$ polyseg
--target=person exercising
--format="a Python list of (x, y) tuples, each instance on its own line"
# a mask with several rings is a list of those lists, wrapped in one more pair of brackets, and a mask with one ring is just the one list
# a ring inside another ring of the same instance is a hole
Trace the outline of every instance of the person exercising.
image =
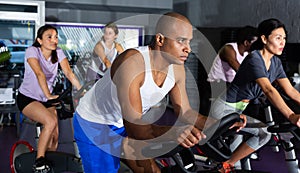
[(249, 26), (245, 26), (237, 30), (237, 37), (236, 42), (227, 43), (219, 50), (218, 54), (215, 59), (214, 58), (213, 64), (208, 74), (208, 78), (207, 81), (212, 82), (218, 82), (222, 80), (228, 84), (230, 84), (234, 78), (237, 70), (242, 62), (248, 54), (250, 51), (251, 46), (257, 39), (257, 30), (255, 27)]
[[(276, 56), (282, 54), (286, 41), (286, 30), (284, 24), (277, 19), (270, 18), (261, 22), (258, 27), (258, 40), (253, 45), (256, 49), (247, 56), (240, 66), (233, 80), (226, 91), (214, 102), (211, 109), (210, 116), (219, 119), (233, 112), (237, 112), (241, 114), (241, 118), (244, 119), (244, 127), (247, 123), (247, 119), (243, 112), (251, 100), (259, 98), (263, 93), (269, 100), (282, 114), (285, 117), (294, 124), (300, 127), (300, 114), (295, 114), (287, 105), (276, 89), (272, 86), (272, 82), (276, 82), (290, 98), (300, 105), (300, 94), (291, 84), (284, 71), (280, 59)], [(221, 169), (218, 171), (227, 173), (234, 171), (233, 165), (239, 160), (247, 156), (261, 147), (269, 141), (271, 134), (267, 132), (266, 127), (262, 128), (246, 128), (240, 129), (254, 135), (241, 144), (239, 146), (233, 153), (230, 159), (224, 162)]]
[[(80, 100), (74, 116), (74, 135), (78, 145), (85, 173), (110, 172), (118, 172), (120, 164), (120, 156), (123, 139), (134, 141), (142, 141), (155, 139), (173, 128), (169, 126), (162, 126), (144, 121), (144, 117), (151, 107), (156, 105), (169, 94), (174, 110), (179, 119), (187, 125), (182, 128), (175, 128), (170, 135), (166, 135), (166, 140), (174, 140), (185, 147), (192, 147), (206, 136), (201, 132), (205, 123), (206, 117), (191, 109), (186, 92), (185, 83), (185, 74), (184, 63), (191, 51), (190, 42), (193, 36), (193, 28), (189, 20), (185, 17), (177, 13), (169, 12), (160, 17), (156, 26), (154, 39), (150, 45), (126, 50), (115, 59), (111, 67), (107, 70), (102, 79), (98, 80), (93, 86)], [(132, 147), (136, 150), (137, 145), (128, 145), (124, 144), (125, 162), (134, 172), (161, 172), (153, 159), (128, 159), (127, 149)]]
[(93, 50), (92, 59), (92, 63), (91, 65), (88, 69), (86, 79), (88, 81), (93, 80), (97, 80), (101, 78), (102, 78), (102, 73), (103, 73), (109, 68), (110, 68), (112, 63), (118, 55), (124, 51), (124, 49), (120, 43), (116, 42), (119, 32), (118, 26), (114, 23), (110, 22), (105, 25), (105, 26), (103, 30), (104, 32), (103, 36), (101, 38), (96, 44)]
[(33, 44), (26, 49), (24, 65), (25, 67), (24, 78), (22, 83), (19, 88), (19, 93), (17, 97), (17, 104), (19, 109), (24, 115), (33, 120), (42, 124), (43, 128), (41, 132), (37, 146), (37, 153), (35, 162), (33, 166), (33, 173), (46, 173), (51, 171), (51, 165), (45, 157), (45, 151), (56, 151), (58, 144), (58, 124), (56, 108), (55, 106), (48, 106), (44, 103), (49, 100), (57, 98), (59, 96), (52, 94), (54, 82), (58, 72), (58, 65), (59, 65), (70, 82), (79, 90), (81, 85), (69, 65), (69, 63), (62, 49), (58, 47), (58, 33), (56, 28), (50, 25), (44, 25), (38, 29), (37, 36)]

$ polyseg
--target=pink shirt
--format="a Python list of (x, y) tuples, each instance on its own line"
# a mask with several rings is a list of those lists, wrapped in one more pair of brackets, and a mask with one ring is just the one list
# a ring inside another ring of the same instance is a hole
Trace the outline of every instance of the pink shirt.
[(59, 61), (53, 64), (52, 64), (51, 60), (51, 56), (47, 61), (42, 54), (41, 49), (33, 46), (30, 46), (30, 47), (26, 49), (25, 56), (24, 66), (25, 66), (24, 78), (21, 85), (19, 89), (20, 92), (26, 96), (43, 102), (47, 101), (47, 99), (42, 90), (38, 82), (38, 80), (35, 74), (30, 66), (27, 61), (28, 58), (34, 58), (38, 59), (40, 66), (46, 77), (46, 79), (50, 92), (52, 92), (55, 79), (57, 75), (58, 69), (58, 62), (61, 62), (66, 57), (62, 49), (61, 48), (57, 48), (57, 52), (58, 60)]
[[(234, 78), (236, 74), (235, 70), (231, 68), (231, 66), (226, 62), (221, 60), (218, 54), (214, 61), (209, 73), (207, 81), (212, 82), (216, 81), (219, 82), (220, 82), (220, 80), (231, 83)], [(248, 54), (248, 52), (244, 52), (243, 56), (239, 54), (238, 47), (237, 43), (228, 43), (225, 45), (231, 45), (236, 53), (236, 57), (238, 62), (241, 64), (242, 62)]]

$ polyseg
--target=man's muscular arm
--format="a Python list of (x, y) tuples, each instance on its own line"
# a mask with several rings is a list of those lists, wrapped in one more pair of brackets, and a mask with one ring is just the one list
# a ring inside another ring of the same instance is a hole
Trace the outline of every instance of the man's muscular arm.
[(220, 57), (221, 60), (227, 62), (231, 67), (232, 68), (236, 71), (237, 71), (240, 65), (240, 64), (237, 59), (236, 57), (236, 53), (232, 46), (230, 45), (225, 45), (220, 51), (219, 53)]

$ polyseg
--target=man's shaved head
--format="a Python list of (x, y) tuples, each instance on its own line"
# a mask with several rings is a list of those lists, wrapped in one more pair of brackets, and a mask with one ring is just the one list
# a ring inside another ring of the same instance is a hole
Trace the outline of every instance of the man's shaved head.
[(169, 12), (167, 13), (166, 13), (162, 16), (161, 16), (156, 25), (156, 31), (155, 29), (156, 34), (159, 33), (160, 33), (167, 36), (168, 35), (170, 35), (170, 32), (174, 32), (177, 28), (174, 28), (174, 24), (177, 23), (181, 23), (186, 25), (187, 24), (191, 25), (191, 22), (184, 16), (178, 13), (173, 12)]

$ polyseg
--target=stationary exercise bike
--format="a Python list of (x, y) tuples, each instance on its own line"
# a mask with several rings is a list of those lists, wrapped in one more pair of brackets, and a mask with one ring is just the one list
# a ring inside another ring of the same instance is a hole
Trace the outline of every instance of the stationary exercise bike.
[[(32, 146), (26, 141), (17, 141), (13, 146), (10, 153), (10, 165), (12, 173), (25, 173), (32, 172), (32, 165), (34, 164), (36, 156), (36, 152)], [(83, 172), (82, 164), (79, 155), (75, 141), (73, 142), (76, 154), (54, 151), (47, 151), (46, 154), (47, 159), (52, 163), (53, 172)], [(72, 89), (69, 87), (56, 99), (50, 100), (46, 103), (50, 105), (55, 104), (57, 109), (58, 118), (61, 119), (71, 118), (73, 115), (73, 111), (72, 106), (68, 108), (64, 102), (64, 98), (69, 97)], [(41, 123), (35, 123), (36, 131), (36, 139), (37, 141), (42, 127)]]
[[(211, 131), (211, 129), (216, 129), (214, 135), (207, 141), (202, 145), (198, 145), (190, 149), (187, 149), (180, 146), (176, 146), (176, 142), (169, 142), (158, 144), (153, 145), (148, 147), (144, 149), (143, 153), (145, 157), (153, 158), (155, 157), (157, 162), (161, 167), (163, 172), (181, 172), (185, 173), (206, 172), (216, 172), (219, 164), (231, 158), (232, 152), (229, 147), (229, 143), (225, 142), (233, 135), (236, 134), (236, 129), (228, 130), (231, 125), (236, 122), (240, 122), (239, 115), (240, 114), (234, 113), (229, 115), (222, 118), (219, 123), (217, 123), (211, 128), (204, 130), (207, 131)], [(286, 161), (289, 173), (299, 173), (298, 163), (293, 146), (294, 141), (299, 141), (299, 128), (289, 123), (284, 123), (272, 125), (272, 119), (269, 119), (268, 124), (270, 124), (268, 131), (272, 133), (278, 133), (278, 142), (285, 148)], [(291, 133), (294, 137), (289, 141), (281, 137), (281, 133)], [(161, 153), (171, 147), (175, 148), (169, 152), (158, 157), (155, 156), (162, 154)], [(240, 172), (251, 171), (251, 165), (250, 169), (242, 170)], [(201, 171), (200, 165), (203, 169)], [(249, 134), (243, 134), (246, 135), (251, 135)]]
[[(160, 166), (162, 172), (165, 173), (191, 173), (202, 172), (215, 171), (214, 169), (216, 168), (218, 163), (229, 159), (232, 153), (228, 145), (224, 141), (227, 137), (235, 133), (236, 133), (236, 129), (228, 129), (235, 123), (241, 121), (239, 114), (233, 113), (224, 117), (218, 121), (209, 128), (204, 131), (204, 133), (207, 131), (216, 130), (216, 132), (210, 137), (206, 143), (202, 145), (198, 145), (192, 148), (185, 148), (179, 145), (174, 141), (165, 142), (157, 144), (149, 145), (142, 150), (142, 154), (146, 157), (151, 158), (155, 158), (156, 163)], [(197, 161), (203, 162), (206, 167), (203, 171), (200, 170)], [(170, 151), (168, 153), (162, 154), (166, 151)], [(158, 157), (156, 156), (161, 155)]]
[[(281, 113), (266, 100), (263, 104), (263, 113), (265, 116), (261, 121), (266, 123), (264, 124), (268, 126), (267, 128), (268, 132), (272, 133), (274, 138), (272, 141), (276, 143), (277, 145), (272, 144), (272, 148), (277, 147), (277, 150), (281, 148), (283, 149), (285, 156), (285, 160), (287, 167), (287, 173), (300, 173), (299, 165), (295, 149), (295, 145), (299, 145), (300, 141), (300, 128), (293, 124), (284, 117)], [(216, 141), (212, 140), (203, 146), (200, 146), (200, 150), (205, 154), (203, 155), (208, 157), (205, 159), (210, 159), (208, 163), (204, 158), (207, 163), (211, 164), (213, 160), (218, 162), (222, 162), (228, 160), (231, 154), (228, 144), (223, 143), (224, 140), (218, 140)], [(281, 91), (280, 88), (276, 87), (282, 97), (285, 101), (296, 113), (300, 113), (299, 106), (296, 104)], [(251, 158), (247, 157), (242, 165), (243, 170), (251, 171), (251, 164), (250, 159)], [(211, 166), (206, 164), (207, 167)], [(256, 124), (259, 126), (262, 124)], [(247, 136), (248, 134), (242, 134)]]
[(295, 143), (299, 143), (300, 139), (300, 129), (296, 126), (292, 124), (289, 122), (282, 122), (284, 123), (277, 124), (273, 126), (268, 127), (268, 131), (272, 133), (276, 133), (277, 135), (277, 143), (283, 148), (285, 155), (285, 161), (288, 169), (288, 173), (300, 173), (300, 170), (297, 157), (296, 156), (295, 148), (294, 147)]
[[(268, 131), (271, 133), (276, 134), (275, 136), (275, 140), (277, 143), (278, 147), (282, 146), (280, 147), (283, 149), (285, 156), (285, 161), (287, 166), (288, 172), (289, 173), (300, 173), (299, 163), (297, 158), (295, 149), (295, 145), (300, 143), (300, 128), (293, 124), (281, 115), (281, 113), (269, 103), (269, 105), (267, 105), (266, 117), (270, 117), (269, 119), (272, 124), (273, 122), (273, 125), (268, 127)], [(295, 113), (300, 113), (300, 110), (298, 105), (292, 100), (287, 96), (284, 93), (279, 86), (275, 86), (281, 95), (284, 100), (290, 108), (292, 108)]]
[[(208, 141), (203, 147), (207, 151), (207, 155), (203, 156), (196, 156), (192, 148), (185, 148), (177, 144), (177, 142), (173, 141), (151, 144), (141, 150), (142, 154), (147, 158), (155, 158), (155, 161), (161, 169), (162, 173), (193, 173), (200, 172), (197, 165), (197, 160), (200, 160), (210, 167), (212, 171), (214, 167), (218, 166), (216, 162), (211, 162), (210, 157), (218, 159), (227, 160), (231, 156), (231, 152), (228, 146), (224, 143), (224, 147), (216, 146), (217, 143), (221, 142), (231, 134), (236, 133), (236, 129), (227, 130), (235, 123), (241, 121), (239, 114), (233, 113), (224, 117), (217, 122), (207, 130), (216, 129), (216, 132)], [(88, 90), (94, 83), (94, 81), (90, 81), (85, 84), (78, 92), (74, 94), (75, 102), (78, 101), (83, 90)], [(132, 173), (132, 172), (122, 161), (120, 170)], [(206, 170), (202, 172), (207, 172)]]
[[(266, 146), (269, 147), (277, 147), (278, 149), (282, 148), (284, 152), (285, 156), (285, 160), (287, 167), (287, 173), (300, 173), (299, 165), (295, 149), (295, 145), (299, 145), (300, 139), (300, 129), (296, 126), (288, 121), (280, 120), (276, 119), (279, 117), (275, 117), (274, 121), (272, 113), (276, 112), (272, 106), (269, 105), (264, 108), (264, 112), (266, 117), (265, 122), (268, 126), (267, 131), (273, 134), (273, 140), (277, 145), (272, 144), (272, 146)], [(230, 137), (235, 134), (237, 134), (232, 131), (228, 131), (219, 137), (216, 134), (217, 139), (211, 138), (208, 142), (201, 146), (198, 146), (197, 150), (200, 150), (195, 152), (195, 157), (200, 154), (200, 158), (195, 160), (202, 162), (202, 166), (208, 170), (209, 170), (217, 164), (223, 162), (227, 160), (231, 157), (231, 151), (229, 145), (231, 144), (225, 142), (227, 137)], [(243, 171), (247, 171), (251, 172), (252, 171), (250, 159), (250, 156), (244, 159), (241, 163), (241, 168), (242, 166)], [(244, 136), (248, 136), (252, 134), (245, 133)], [(217, 130), (215, 134), (219, 133)]]

